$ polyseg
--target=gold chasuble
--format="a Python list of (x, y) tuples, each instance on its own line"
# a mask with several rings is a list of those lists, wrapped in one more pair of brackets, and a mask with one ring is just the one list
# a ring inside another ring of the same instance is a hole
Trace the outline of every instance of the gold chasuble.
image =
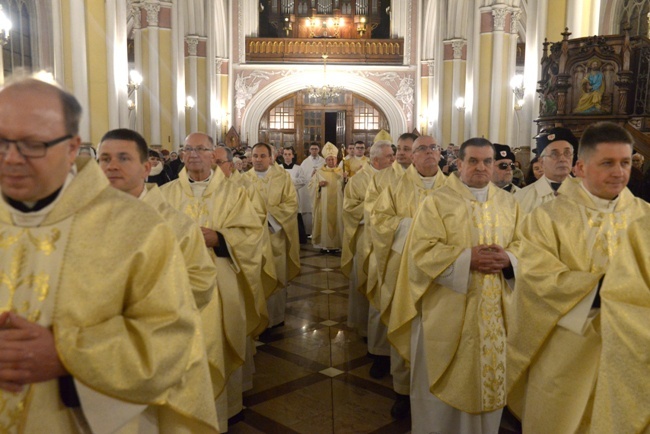
[(342, 171), (348, 173), (348, 178), (353, 176), (363, 169), (363, 168), (369, 161), (368, 157), (364, 156), (358, 158), (355, 156), (351, 156), (348, 158), (343, 159), (342, 164)]
[(213, 290), (217, 292), (216, 283), (217, 270), (206, 249), (202, 233), (193, 220), (170, 205), (163, 196), (157, 184), (145, 184), (146, 192), (142, 198), (145, 203), (153, 207), (171, 227), (175, 234), (184, 257), (187, 270), (196, 304), (200, 311), (212, 300)]
[[(390, 185), (396, 185), (398, 181), (404, 174), (405, 170), (396, 160), (391, 166), (376, 173), (370, 180), (366, 194), (364, 204), (364, 218), (366, 225), (366, 231), (371, 231), (369, 225), (372, 223), (370, 217), (381, 192)], [(367, 275), (366, 295), (369, 301), (379, 310), (379, 283), (376, 259), (373, 250), (372, 239), (368, 235), (365, 240), (366, 244), (366, 260), (363, 265)]]
[(411, 360), (411, 324), (420, 314), (430, 392), (445, 403), (463, 412), (474, 414), (489, 412), (502, 408), (506, 403), (505, 377), (506, 341), (502, 297), (508, 290), (503, 274), (485, 274), (474, 271), (469, 272), (469, 284), (466, 275), (462, 277), (467, 292), (455, 290), (441, 283), (441, 279), (454, 272), (453, 266), (461, 254), (474, 246), (496, 244), (511, 252), (516, 252), (518, 245), (516, 230), (520, 216), (517, 204), (511, 194), (490, 183), (487, 189), (487, 200), (480, 203), (455, 174), (447, 178), (446, 185), (424, 199), (415, 217), (406, 242), (392, 306), (388, 331), (388, 338), (406, 360)]
[[(267, 227), (267, 214), (266, 205), (262, 196), (250, 178), (235, 170), (227, 180), (232, 183), (245, 189), (248, 197), (262, 223), (263, 227)], [(262, 248), (263, 252), (263, 268), (262, 281), (266, 299), (277, 289), (277, 277), (269, 231), (265, 230), (262, 235), (264, 239)]]
[(383, 322), (387, 325), (390, 315), (390, 310), (399, 271), (403, 247), (414, 216), (423, 200), (428, 196), (434, 194), (440, 188), (445, 185), (447, 177), (440, 170), (436, 175), (430, 188), (426, 187), (422, 178), (412, 164), (400, 179), (397, 184), (384, 189), (377, 200), (370, 218), (371, 220), (370, 231), (372, 238), (373, 250), (376, 260), (377, 272), (380, 290), (378, 302), (375, 307), (381, 312)]
[(535, 209), (522, 223), (520, 261), (512, 307), (512, 314), (508, 319), (508, 405), (522, 420), (524, 431), (535, 433), (588, 432), (592, 414), (593, 395), (597, 380), (601, 343), (601, 321), (600, 310), (591, 308), (599, 281), (608, 271), (610, 262), (618, 253), (618, 249), (630, 223), (647, 212), (650, 206), (624, 189), (615, 202), (596, 198), (583, 189), (580, 179), (566, 179), (560, 188), (556, 199)]
[(297, 194), (289, 173), (277, 164), (271, 164), (264, 178), (258, 178), (255, 170), (250, 170), (244, 174), (257, 188), (265, 202), (267, 211), (277, 222), (283, 230), (271, 234), (271, 242), (275, 259), (276, 272), (278, 281), (278, 287), (285, 287), (287, 283), (299, 274), (300, 268), (300, 262), (299, 255), (300, 247), (297, 223), (298, 202)]
[[(326, 249), (340, 249), (342, 245), (341, 241), (343, 226), (342, 218), (343, 196), (343, 183), (342, 172), (340, 168), (330, 168), (323, 166), (311, 179), (308, 185), (308, 188), (313, 199), (313, 218), (312, 241), (315, 246)], [(322, 187), (318, 186), (321, 181), (326, 181), (327, 185)]]
[[(106, 177), (93, 160), (77, 159), (77, 172), (52, 205), (34, 213), (19, 213), (0, 200), (0, 306), (43, 326), (51, 326), (60, 360), (75, 381), (83, 407), (83, 414), (90, 424), (99, 429), (97, 416), (115, 420), (121, 417), (116, 409), (139, 404), (154, 406), (160, 432), (216, 432), (216, 417), (198, 312), (195, 306), (182, 256), (173, 232), (151, 207), (111, 187)], [(0, 390), (0, 430), (5, 433), (58, 434), (78, 432), (72, 411), (61, 403), (57, 379), (29, 385), (18, 395)], [(137, 412), (124, 421), (137, 421)], [(84, 399), (92, 394), (97, 405)]]
[[(228, 257), (217, 256), (214, 249), (207, 249), (217, 267), (217, 283), (219, 300), (209, 304), (201, 313), (206, 329), (212, 330), (214, 335), (206, 337), (207, 343), (219, 338), (218, 330), (224, 329), (226, 338), (222, 350), (208, 343), (208, 358), (212, 365), (216, 365), (220, 357), (224, 357), (227, 377), (244, 362), (246, 350), (246, 336), (259, 334), (264, 330), (268, 322), (262, 279), (262, 250), (258, 247), (262, 244), (264, 229), (243, 188), (235, 186), (227, 181), (221, 169), (214, 171), (208, 181), (190, 183), (187, 171), (182, 169), (178, 179), (164, 185), (161, 190), (168, 202), (174, 207), (193, 219), (196, 224), (213, 230), (222, 235), (227, 245)], [(193, 187), (198, 192), (202, 191), (199, 196), (194, 196)], [(221, 318), (223, 322), (222, 327), (215, 323)]]
[[(360, 172), (353, 178), (349, 180), (345, 187), (342, 213), (343, 229), (342, 249), (341, 258), (341, 269), (344, 275), (349, 278), (352, 274), (353, 263), (356, 263), (357, 289), (365, 295), (365, 285), (367, 277), (363, 268), (363, 264), (366, 259), (364, 251), (365, 241), (364, 201), (369, 182), (373, 176), (378, 171), (373, 168), (371, 164), (366, 164)], [(357, 261), (353, 261), (355, 255), (357, 255)]]
[(591, 432), (597, 434), (624, 433), (650, 433), (650, 379), (648, 375), (650, 354), (650, 271), (650, 213), (642, 217), (631, 224), (605, 277), (601, 291), (601, 310), (602, 348), (592, 421)]

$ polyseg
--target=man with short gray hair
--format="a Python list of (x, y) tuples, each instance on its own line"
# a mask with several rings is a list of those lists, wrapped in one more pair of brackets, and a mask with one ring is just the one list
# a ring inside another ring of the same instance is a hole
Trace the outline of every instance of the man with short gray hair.
[[(371, 301), (380, 314), (383, 324), (389, 325), (391, 307), (396, 284), (405, 241), (414, 216), (420, 205), (425, 198), (432, 195), (446, 183), (446, 177), (439, 168), (441, 149), (434, 138), (430, 136), (420, 136), (413, 143), (412, 164), (395, 185), (389, 185), (382, 192), (376, 202), (370, 217), (371, 221), (370, 230), (377, 267), (378, 281), (378, 290)], [(397, 419), (408, 417), (410, 406), (409, 400), (410, 388), (410, 371), (395, 349), (391, 347), (391, 372), (393, 376), (393, 387), (397, 395), (396, 402), (391, 411), (392, 416)]]
[(364, 166), (347, 184), (344, 191), (343, 210), (343, 223), (344, 227), (341, 260), (341, 269), (344, 275), (349, 278), (348, 321), (348, 326), (356, 329), (361, 336), (368, 336), (368, 313), (369, 305), (365, 288), (367, 277), (364, 267), (368, 254), (364, 213), (364, 201), (368, 184), (374, 175), (392, 165), (393, 157), (390, 141), (383, 141), (373, 144), (370, 151), (370, 163)]

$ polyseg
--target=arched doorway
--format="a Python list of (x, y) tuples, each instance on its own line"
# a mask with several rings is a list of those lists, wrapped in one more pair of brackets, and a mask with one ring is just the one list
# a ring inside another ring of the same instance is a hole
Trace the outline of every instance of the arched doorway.
[(308, 153), (309, 143), (316, 142), (322, 145), (329, 141), (339, 146), (361, 140), (368, 144), (372, 142), (376, 134), (383, 129), (389, 131), (389, 125), (386, 117), (382, 110), (362, 96), (350, 91), (344, 92), (324, 105), (310, 97), (307, 91), (299, 91), (274, 102), (260, 119), (258, 134), (259, 140), (272, 144), (278, 148), (292, 146), (296, 148), (299, 161)]

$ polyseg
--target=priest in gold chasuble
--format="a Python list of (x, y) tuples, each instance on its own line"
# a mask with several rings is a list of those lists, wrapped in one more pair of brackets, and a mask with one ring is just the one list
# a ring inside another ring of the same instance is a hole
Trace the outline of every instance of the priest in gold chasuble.
[[(30, 79), (14, 82), (0, 91), (0, 241), (0, 295), (2, 332), (0, 346), (4, 367), (0, 373), (0, 425), (2, 432), (21, 433), (137, 432), (147, 428), (163, 432), (216, 432), (216, 417), (198, 317), (182, 255), (172, 231), (153, 208), (114, 189), (93, 160), (74, 160), (80, 141), (78, 126), (81, 109), (73, 96), (49, 84)], [(16, 376), (11, 366), (20, 366), (20, 376)], [(22, 351), (7, 351), (12, 345)]]
[[(390, 356), (391, 350), (386, 334), (387, 330), (380, 317), (379, 306), (379, 293), (378, 276), (371, 236), (365, 238), (365, 260), (363, 267), (367, 274), (366, 295), (369, 302), (368, 319), (368, 352), (375, 357), (369, 372), (371, 377), (378, 379), (388, 375), (390, 371)], [(382, 190), (396, 183), (397, 179), (404, 174), (404, 166), (395, 161), (392, 165), (374, 175), (370, 180), (364, 201), (364, 219), (366, 227), (366, 231), (370, 236), (371, 215), (374, 205)], [(393, 141), (389, 134), (382, 130), (376, 137), (373, 145), (386, 144), (392, 145)]]
[(630, 224), (626, 235), (622, 238), (617, 255), (613, 259), (603, 283), (601, 293), (601, 315), (602, 347), (592, 420), (591, 433), (604, 434), (616, 432), (644, 433), (650, 431), (650, 396), (647, 392), (650, 388), (648, 373), (648, 362), (650, 355), (650, 274), (650, 212)]
[(286, 303), (286, 292), (289, 281), (298, 275), (300, 268), (299, 252), (300, 248), (297, 222), (298, 202), (297, 194), (289, 173), (273, 162), (272, 157), (271, 146), (263, 143), (258, 143), (253, 148), (252, 156), (253, 168), (244, 175), (256, 186), (266, 204), (268, 228), (270, 235), (278, 284), (277, 291), (267, 299), (269, 318), (269, 326), (277, 326), (284, 322)]
[(341, 240), (343, 228), (342, 217), (343, 195), (343, 179), (341, 169), (337, 167), (337, 160), (338, 148), (329, 142), (321, 149), (326, 162), (325, 166), (319, 169), (309, 182), (308, 188), (313, 199), (313, 217), (312, 240), (314, 247), (329, 250), (340, 250), (342, 245)]
[[(161, 191), (170, 204), (190, 217), (199, 225), (203, 233), (205, 245), (217, 268), (217, 282), (221, 305), (221, 316), (226, 337), (221, 353), (225, 360), (227, 379), (235, 372), (235, 378), (227, 384), (230, 399), (227, 417), (231, 417), (241, 409), (241, 392), (232, 392), (243, 387), (238, 379), (240, 370), (245, 361), (248, 349), (249, 336), (257, 336), (266, 328), (268, 321), (263, 283), (264, 272), (261, 246), (264, 238), (264, 228), (244, 189), (228, 183), (221, 169), (213, 170), (214, 156), (214, 146), (210, 137), (202, 133), (192, 133), (185, 139), (184, 156), (185, 166), (178, 179), (164, 185)], [(211, 324), (218, 320), (219, 316), (215, 311), (217, 305), (211, 305), (201, 313), (204, 323)], [(211, 363), (220, 356), (219, 352), (207, 353)], [(219, 329), (216, 324), (212, 329)]]
[[(398, 139), (395, 160), (387, 169), (382, 171), (374, 177), (370, 181), (366, 195), (366, 199), (364, 204), (365, 212), (368, 218), (367, 226), (371, 224), (370, 216), (373, 212), (375, 204), (383, 190), (391, 186), (395, 186), (412, 163), (413, 155), (413, 143), (418, 137), (410, 133), (404, 133)], [(366, 261), (365, 266), (368, 271), (368, 278), (367, 291), (368, 297), (379, 309), (379, 287), (377, 267), (373, 250), (372, 240), (368, 236), (368, 258)], [(392, 140), (388, 134), (388, 141), (392, 143)]]
[(413, 433), (442, 432), (498, 433), (502, 410), (506, 403), (506, 333), (502, 298), (509, 293), (508, 279), (512, 278), (518, 249), (517, 228), (521, 213), (513, 196), (490, 183), (495, 149), (488, 140), (475, 138), (464, 142), (459, 151), (459, 175), (449, 176), (445, 185), (423, 201), (413, 221), (403, 254), (392, 306), (388, 331), (389, 339), (411, 366), (411, 401)]
[(581, 139), (577, 169), (579, 179), (565, 179), (556, 199), (535, 209), (523, 222), (521, 233), (520, 267), (513, 299), (512, 314), (508, 319), (508, 406), (520, 418), (525, 432), (590, 432), (594, 391), (597, 383), (601, 345), (600, 287), (603, 276), (608, 274), (611, 260), (618, 255), (618, 249), (630, 223), (647, 212), (649, 205), (631, 194), (626, 187), (630, 172), (633, 138), (622, 128), (612, 123), (598, 123), (586, 129)]
[(348, 303), (348, 326), (356, 329), (360, 335), (367, 336), (368, 320), (368, 301), (365, 295), (365, 285), (367, 276), (363, 267), (367, 250), (365, 248), (366, 227), (364, 219), (364, 201), (367, 187), (373, 175), (390, 166), (394, 158), (390, 143), (374, 144), (370, 150), (370, 163), (364, 166), (345, 186), (342, 218), (344, 227), (341, 260), (341, 269), (344, 275), (350, 279), (350, 287)]

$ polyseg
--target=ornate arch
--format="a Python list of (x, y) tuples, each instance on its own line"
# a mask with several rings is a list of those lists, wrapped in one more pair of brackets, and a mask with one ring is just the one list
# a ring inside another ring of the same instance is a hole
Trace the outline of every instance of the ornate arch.
[[(273, 82), (256, 93), (249, 102), (241, 120), (241, 136), (247, 139), (248, 143), (254, 143), (258, 141), (258, 131), (260, 122), (266, 110), (278, 100), (285, 96), (303, 89), (313, 82), (313, 73), (304, 72), (287, 75)], [(395, 137), (404, 132), (408, 132), (408, 124), (403, 105), (381, 85), (374, 81), (356, 74), (337, 72), (328, 73), (328, 78), (335, 83), (345, 83), (345, 88), (373, 101), (385, 114), (391, 131)]]

